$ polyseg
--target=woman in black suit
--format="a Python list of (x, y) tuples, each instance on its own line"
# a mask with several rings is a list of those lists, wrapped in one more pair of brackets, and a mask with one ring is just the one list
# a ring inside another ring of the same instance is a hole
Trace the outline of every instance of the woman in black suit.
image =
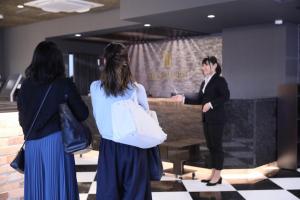
[[(202, 115), (204, 130), (207, 146), (210, 152), (211, 158), (211, 162), (212, 172), (209, 178), (201, 181), (202, 182), (207, 183), (207, 186), (213, 186), (222, 183), (221, 172), (223, 168), (224, 155), (222, 145), (222, 140), (223, 130), (226, 118), (224, 108), (224, 103), (229, 100), (230, 93), (228, 87), (227, 83), (224, 77), (220, 76), (221, 72), (221, 68), (215, 56), (203, 58), (201, 69), (204, 75), (205, 79), (201, 84), (200, 89), (198, 93), (194, 95), (185, 96), (184, 102), (188, 104), (202, 104)], [(179, 100), (182, 98), (178, 95), (177, 98)]]

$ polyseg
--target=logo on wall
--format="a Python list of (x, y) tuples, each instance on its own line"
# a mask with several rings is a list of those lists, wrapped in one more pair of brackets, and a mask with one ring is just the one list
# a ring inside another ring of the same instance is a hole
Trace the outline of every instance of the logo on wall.
[(163, 59), (164, 65), (166, 68), (170, 68), (172, 64), (172, 56), (171, 52), (165, 51), (164, 51), (163, 55)]

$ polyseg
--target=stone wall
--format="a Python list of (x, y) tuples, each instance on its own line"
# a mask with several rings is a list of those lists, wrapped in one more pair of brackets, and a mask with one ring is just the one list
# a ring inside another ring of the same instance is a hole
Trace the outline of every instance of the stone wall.
[(154, 97), (170, 97), (172, 93), (181, 93), (198, 92), (201, 83), (203, 79), (203, 76), (200, 69), (202, 60), (204, 57), (215, 55), (222, 64), (222, 36), (211, 36), (209, 37), (191, 37), (167, 41), (143, 43), (134, 44), (129, 47), (129, 53), (131, 62), (130, 64), (132, 72), (137, 81), (143, 84), (148, 94)]
[(224, 129), (224, 136), (223, 140), (225, 155), (225, 167), (229, 168), (244, 167), (246, 168), (251, 167), (257, 167), (277, 160), (276, 153), (277, 145), (276, 147), (277, 121), (277, 98), (265, 98), (263, 99), (232, 99), (226, 104), (225, 109), (227, 116), (227, 122)]

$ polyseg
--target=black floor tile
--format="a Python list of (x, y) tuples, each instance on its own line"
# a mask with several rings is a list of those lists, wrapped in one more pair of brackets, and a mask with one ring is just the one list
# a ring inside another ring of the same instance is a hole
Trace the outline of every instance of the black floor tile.
[(186, 189), (181, 181), (152, 181), (151, 184), (151, 191), (154, 192), (163, 192), (180, 191), (186, 191)]
[(76, 172), (95, 172), (97, 169), (97, 165), (76, 165), (75, 170), (76, 168)]
[(288, 191), (300, 199), (300, 190), (288, 190)]
[(271, 181), (267, 179), (264, 180), (260, 181), (256, 183), (250, 184), (232, 184), (233, 187), (238, 190), (268, 190), (283, 189)]
[(267, 177), (272, 178), (283, 178), (296, 177), (300, 177), (300, 172), (299, 172), (295, 170), (287, 170), (281, 169), (277, 171), (275, 171), (266, 175)]
[(190, 192), (190, 194), (193, 200), (245, 200), (238, 192), (234, 191), (235, 192)]
[(97, 172), (94, 179), (94, 181), (97, 181)]
[(96, 194), (89, 194), (87, 198), (87, 200), (96, 200)]
[(78, 187), (79, 193), (88, 193), (90, 189), (90, 187), (92, 183), (93, 182), (78, 182)]

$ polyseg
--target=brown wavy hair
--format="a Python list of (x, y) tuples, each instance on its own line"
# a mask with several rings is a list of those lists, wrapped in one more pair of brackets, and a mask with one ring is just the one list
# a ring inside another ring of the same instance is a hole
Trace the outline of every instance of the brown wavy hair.
[(110, 43), (105, 47), (104, 52), (104, 68), (100, 75), (101, 85), (104, 89), (107, 96), (114, 95), (112, 96), (124, 95), (126, 88), (127, 90), (131, 84), (132, 86), (134, 81), (130, 70), (129, 63), (128, 51), (127, 47), (123, 44), (119, 43)]

